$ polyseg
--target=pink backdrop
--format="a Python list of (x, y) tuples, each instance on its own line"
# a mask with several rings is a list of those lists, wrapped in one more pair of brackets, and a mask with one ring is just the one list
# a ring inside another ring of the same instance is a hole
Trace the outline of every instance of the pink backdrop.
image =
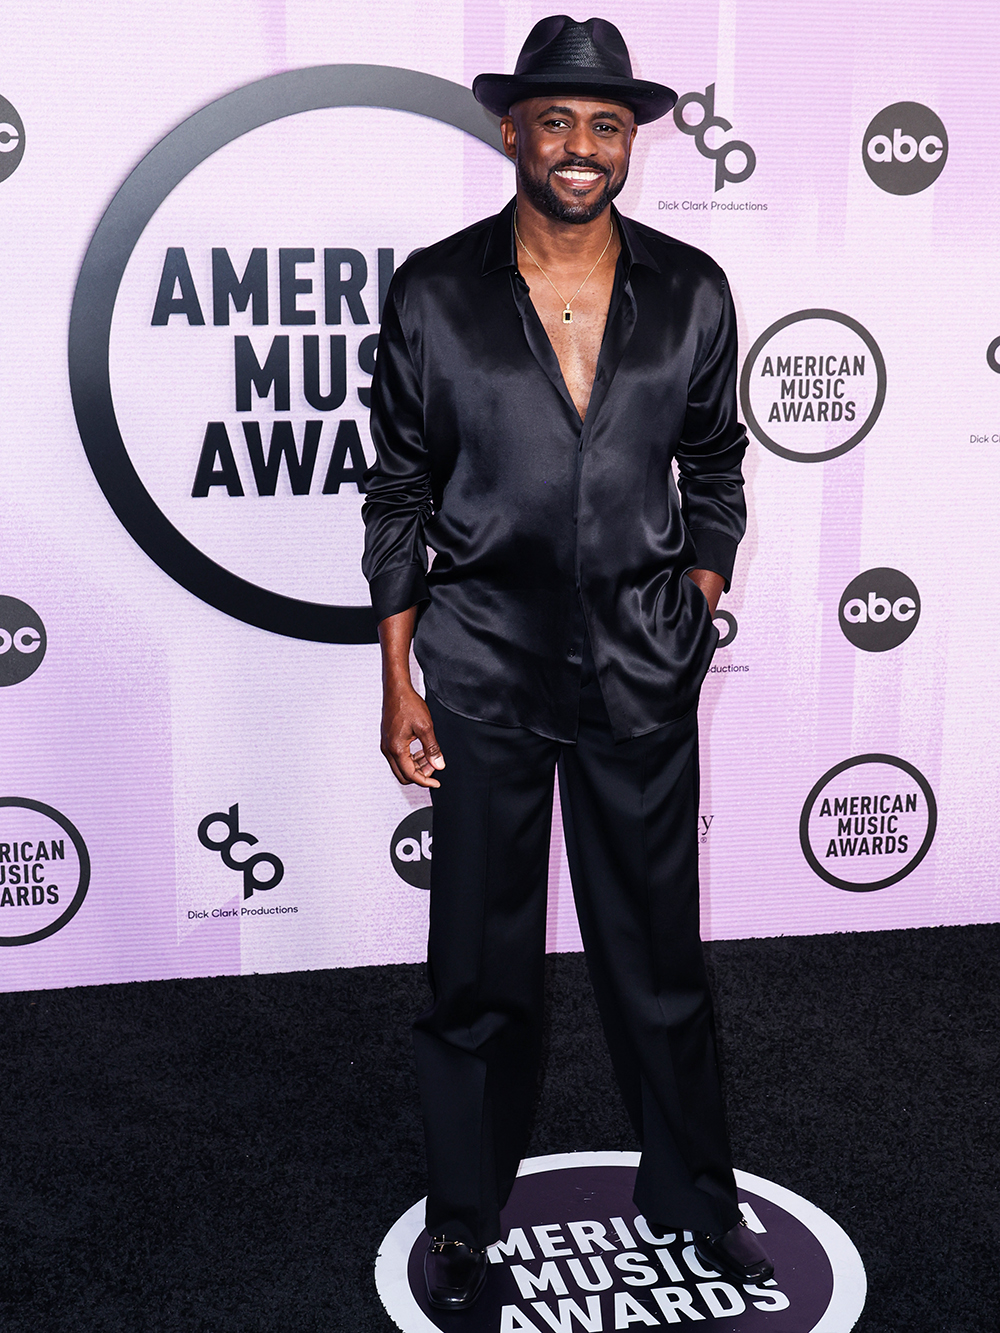
[[(804, 9), (788, 0), (693, 0), (685, 6), (611, 2), (600, 12), (621, 26), (640, 74), (668, 83), (688, 98), (688, 131), (714, 97), (712, 129), (685, 133), (672, 116), (640, 131), (624, 212), (707, 249), (728, 269), (739, 315), (752, 443), (746, 467), (752, 518), (702, 699), (704, 932), (709, 939), (997, 921), (996, 544), (991, 539), (1000, 440), (995, 99), (996, 6), (968, 3), (922, 14), (897, 1)], [(181, 585), (129, 532), (145, 522), (129, 497), (108, 503), (82, 444), (66, 373), (69, 318), (81, 265), (106, 273), (91, 239), (109, 203), (135, 166), (191, 115), (255, 81), (324, 65), (385, 65), (465, 85), (481, 70), (509, 70), (531, 24), (549, 10), (534, 0), (365, 7), (225, 0), (105, 6), (96, 25), (87, 11), (48, 0), (6, 15), (0, 69), (3, 523), (0, 531), (0, 989), (418, 960), (422, 956), (427, 894), (396, 872), (427, 869), (399, 824), (426, 799), (397, 787), (378, 754), (378, 650), (370, 643), (317, 642), (249, 624)], [(365, 601), (353, 442), (371, 457), (363, 397), (378, 329), (379, 265), (498, 209), (512, 191), (512, 170), (490, 145), (446, 120), (400, 108), (320, 105), (290, 114), (282, 101), (286, 84), (262, 84), (257, 125), (185, 169), (121, 255), (108, 347), (110, 389), (126, 455), (140, 488), (194, 549), (256, 588), (322, 605), (357, 606)], [(308, 421), (322, 422), (311, 484), (295, 495), (282, 462), (270, 496), (255, 470), (244, 425), (256, 422), (265, 456), (274, 422), (290, 422), (300, 455)], [(268, 308), (216, 324), (212, 250), (225, 250), (238, 279), (255, 250), (266, 250)], [(234, 393), (238, 344), (260, 363), (288, 337), (290, 404), (254, 390), (242, 411)], [(550, 948), (580, 948), (559, 833), (554, 837)], [(239, 806), (231, 860), (262, 854), (260, 888), (198, 836), (207, 816)], [(329, 338), (344, 362), (344, 401), (324, 411), (303, 392), (307, 338), (318, 337), (321, 393), (330, 394)], [(358, 280), (355, 306), (335, 301), (342, 322), (325, 322), (324, 250), (352, 251), (332, 279)], [(78, 831), (91, 861), (78, 909), (59, 922), (79, 892), (79, 866), (51, 851), (65, 832), (48, 808)], [(151, 322), (168, 252), (182, 250), (186, 266), (165, 323)], [(310, 323), (282, 321), (280, 250)], [(23, 603), (44, 628), (44, 644), (24, 635)], [(30, 884), (57, 884), (58, 902), (33, 900)], [(208, 494), (192, 496), (200, 458), (207, 457)]]

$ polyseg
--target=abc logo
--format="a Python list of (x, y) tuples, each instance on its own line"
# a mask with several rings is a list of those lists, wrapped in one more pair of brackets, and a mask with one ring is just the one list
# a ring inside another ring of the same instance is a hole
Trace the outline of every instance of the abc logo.
[[(752, 175), (756, 166), (756, 155), (751, 146), (743, 141), (732, 140), (715, 148), (710, 147), (705, 137), (714, 128), (727, 133), (733, 125), (724, 118), (715, 114), (715, 84), (709, 84), (704, 93), (690, 92), (680, 97), (674, 109), (674, 121), (680, 131), (695, 138), (696, 147), (702, 156), (715, 159), (715, 191), (722, 189), (726, 183), (741, 183)], [(697, 106), (700, 110), (699, 120), (693, 124), (684, 119), (684, 112), (690, 106)], [(731, 156), (737, 165), (730, 167)]]
[(883, 652), (899, 646), (910, 636), (917, 624), (920, 612), (920, 598), (916, 585), (904, 574), (891, 568), (878, 568), (864, 572), (851, 581), (842, 595), (839, 610), (840, 625), (847, 639), (856, 647), (868, 652)]
[(23, 124), (19, 115), (11, 103), (0, 96), (0, 182), (4, 181), (15, 171), (23, 156), (25, 136)]
[(46, 647), (46, 633), (41, 620), (35, 611), (22, 601), (11, 597), (0, 596), (0, 686), (15, 685), (25, 680), (37, 670), (44, 656)]
[(429, 889), (433, 838), (432, 831), (432, 807), (428, 805), (410, 813), (400, 823), (393, 834), (390, 843), (390, 859), (397, 874), (408, 883), (420, 889)]
[(863, 160), (868, 175), (880, 189), (896, 195), (915, 194), (929, 187), (940, 175), (947, 159), (948, 139), (943, 123), (933, 111), (919, 103), (901, 102), (889, 106), (874, 117), (864, 135)]

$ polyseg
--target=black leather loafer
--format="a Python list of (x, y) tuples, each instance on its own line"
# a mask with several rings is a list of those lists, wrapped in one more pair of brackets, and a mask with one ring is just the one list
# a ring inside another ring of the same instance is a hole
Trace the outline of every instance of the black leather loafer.
[(773, 1276), (775, 1267), (757, 1237), (741, 1218), (740, 1223), (718, 1237), (711, 1237), (704, 1233), (694, 1232), (693, 1239), (696, 1252), (702, 1262), (741, 1283), (753, 1283), (766, 1281)]
[(474, 1250), (465, 1243), (438, 1236), (433, 1238), (424, 1258), (424, 1274), (428, 1300), (435, 1310), (464, 1311), (472, 1306), (482, 1291), (488, 1271), (486, 1250)]

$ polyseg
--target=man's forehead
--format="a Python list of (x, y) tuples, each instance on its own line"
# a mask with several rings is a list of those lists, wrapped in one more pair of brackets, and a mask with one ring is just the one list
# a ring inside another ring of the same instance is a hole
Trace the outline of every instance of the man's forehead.
[(536, 119), (552, 114), (559, 114), (587, 119), (602, 118), (615, 120), (623, 124), (630, 123), (634, 117), (633, 109), (624, 103), (608, 98), (598, 98), (582, 96), (567, 96), (564, 92), (547, 96), (540, 96), (522, 100), (513, 104), (510, 110), (530, 119)]

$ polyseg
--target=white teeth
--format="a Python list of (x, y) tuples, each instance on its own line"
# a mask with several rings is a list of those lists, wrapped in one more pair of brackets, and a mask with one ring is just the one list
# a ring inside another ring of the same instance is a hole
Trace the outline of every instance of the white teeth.
[(568, 179), (589, 183), (599, 178), (602, 173), (592, 171), (573, 169), (563, 169), (557, 171), (555, 174)]

